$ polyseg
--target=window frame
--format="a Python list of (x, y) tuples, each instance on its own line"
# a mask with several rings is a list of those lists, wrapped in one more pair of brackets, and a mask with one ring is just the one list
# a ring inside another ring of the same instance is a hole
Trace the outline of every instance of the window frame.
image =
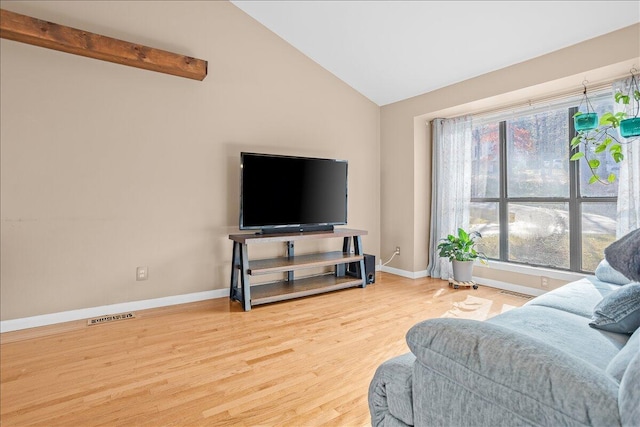
[[(498, 123), (499, 135), (498, 147), (499, 167), (499, 197), (471, 197), (470, 203), (498, 203), (499, 239), (499, 258), (489, 258), (493, 260), (510, 264), (519, 265), (585, 274), (592, 274), (593, 271), (583, 269), (582, 208), (584, 203), (617, 203), (618, 196), (587, 196), (581, 195), (580, 188), (581, 183), (580, 176), (583, 161), (569, 161), (569, 197), (509, 197), (507, 191), (508, 179), (507, 136), (507, 122), (519, 116), (508, 115), (507, 117), (497, 118), (490, 122)], [(539, 264), (513, 261), (509, 259), (509, 203), (567, 203), (569, 211), (569, 268)], [(570, 143), (572, 138), (576, 133), (573, 121), (573, 116), (578, 110), (578, 106), (565, 107), (560, 105), (558, 107), (567, 109), (568, 131), (566, 145), (569, 159), (580, 147), (571, 148)]]

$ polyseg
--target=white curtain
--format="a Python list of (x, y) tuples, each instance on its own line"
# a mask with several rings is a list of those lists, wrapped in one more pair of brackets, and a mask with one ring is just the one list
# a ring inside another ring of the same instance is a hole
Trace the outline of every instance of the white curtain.
[[(623, 236), (633, 230), (640, 228), (640, 137), (626, 140), (622, 145), (622, 153), (625, 159), (620, 163), (619, 178), (618, 200), (617, 207), (617, 228), (616, 233), (618, 238)], [(620, 92), (627, 94), (630, 88), (632, 78), (626, 79), (614, 82), (613, 86), (614, 92)], [(632, 117), (636, 114), (632, 110), (634, 103), (633, 98), (626, 110), (627, 117)], [(625, 111), (625, 106), (616, 103), (616, 112), (621, 111)]]
[(429, 251), (429, 263), (427, 269), (427, 274), (432, 277), (446, 279), (452, 276), (452, 268), (449, 260), (438, 256), (437, 246), (440, 240), (450, 234), (457, 234), (457, 229), (461, 227), (468, 231), (469, 225), (469, 205), (471, 193), (472, 121), (470, 115), (451, 119), (436, 119), (431, 122), (432, 128), (432, 186), (431, 217)]

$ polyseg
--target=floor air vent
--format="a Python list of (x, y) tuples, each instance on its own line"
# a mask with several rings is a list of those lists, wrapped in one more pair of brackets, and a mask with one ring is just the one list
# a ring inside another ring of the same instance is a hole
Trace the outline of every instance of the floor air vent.
[(505, 290), (501, 290), (500, 293), (500, 294), (504, 294), (513, 296), (526, 299), (531, 299), (534, 297), (533, 296), (521, 293), (519, 293), (512, 291)]
[(116, 314), (111, 315), (107, 315), (95, 318), (88, 319), (87, 321), (89, 326), (94, 325), (107, 323), (115, 321), (124, 320), (135, 318), (135, 313), (131, 312), (126, 313)]

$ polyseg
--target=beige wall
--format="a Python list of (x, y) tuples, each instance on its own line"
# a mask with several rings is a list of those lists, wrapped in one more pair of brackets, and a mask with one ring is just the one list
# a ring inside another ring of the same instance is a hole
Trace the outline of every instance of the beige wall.
[[(363, 241), (365, 252), (379, 254), (380, 206), (380, 109), (231, 4), (217, 1), (189, 2), (142, 1), (138, 2), (1, 2), (2, 8), (53, 22), (208, 60), (209, 75), (201, 82), (103, 62), (5, 40), (1, 40), (1, 320), (226, 288), (230, 274), (231, 243), (227, 234), (238, 231), (239, 153), (243, 150), (284, 154), (342, 158), (349, 161), (349, 227), (369, 230)], [(149, 281), (135, 282), (136, 266), (149, 266)], [(261, 253), (280, 252), (282, 248), (261, 249)], [(341, 240), (324, 244), (339, 249)]]
[[(430, 198), (430, 135), (426, 122), (436, 117), (451, 117), (517, 103), (558, 92), (579, 90), (585, 78), (592, 82), (619, 77), (640, 63), (639, 24), (508, 68), (381, 108), (376, 106), (228, 2), (49, 2), (0, 2), (5, 9), (86, 30), (208, 60), (209, 76), (200, 82), (93, 60), (4, 40), (0, 41), (1, 245), (1, 320), (226, 288), (228, 284), (231, 244), (226, 235), (238, 231), (238, 164), (240, 150), (349, 159), (349, 226), (370, 231), (364, 239), (364, 250), (386, 260), (399, 245), (403, 252), (389, 266), (414, 273), (426, 270)], [(488, 269), (477, 274), (497, 280), (535, 286), (535, 278)], [(135, 282), (135, 266), (150, 266), (149, 281)], [(283, 249), (264, 247), (255, 253), (267, 257)], [(309, 251), (339, 244), (335, 242), (295, 249)]]
[[(452, 117), (464, 114), (471, 114), (537, 99), (564, 92), (582, 91), (582, 80), (587, 79), (592, 83), (628, 76), (631, 66), (640, 66), (640, 23), (630, 27), (503, 69), (432, 92), (381, 107), (381, 253), (385, 256), (392, 253), (396, 245), (402, 245), (402, 255), (390, 263), (390, 267), (418, 274), (425, 271), (428, 263), (429, 213), (431, 182), (431, 149), (430, 134), (427, 123), (437, 117)], [(485, 275), (495, 280), (529, 286), (540, 281), (531, 278), (524, 280), (516, 274), (489, 269), (477, 270), (477, 275)]]

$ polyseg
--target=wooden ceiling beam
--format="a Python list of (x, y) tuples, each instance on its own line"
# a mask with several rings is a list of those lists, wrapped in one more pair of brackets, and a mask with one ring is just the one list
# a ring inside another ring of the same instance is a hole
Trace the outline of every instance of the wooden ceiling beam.
[(35, 18), (0, 9), (0, 38), (7, 39), (56, 50), (87, 57), (158, 72), (202, 81), (207, 76), (207, 61), (108, 37), (49, 22)]

